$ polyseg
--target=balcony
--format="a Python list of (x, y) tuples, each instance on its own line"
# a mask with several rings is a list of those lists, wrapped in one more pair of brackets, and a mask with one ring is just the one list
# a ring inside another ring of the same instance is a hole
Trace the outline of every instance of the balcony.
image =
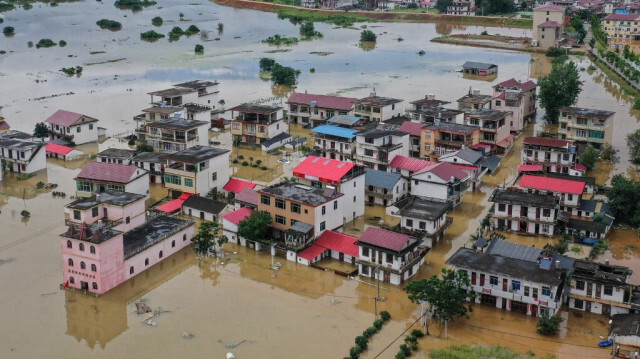
[(365, 195), (367, 196), (371, 196), (379, 198), (386, 200), (392, 200), (393, 198), (393, 193), (388, 193), (386, 194), (375, 190), (371, 191), (369, 190), (365, 190)]
[(448, 217), (440, 227), (435, 231), (431, 233), (425, 230), (414, 229), (410, 229), (403, 227), (399, 224), (393, 227), (387, 227), (383, 226), (383, 228), (393, 231), (401, 233), (406, 234), (415, 238), (421, 239), (422, 238), (432, 238), (436, 237), (446, 230), (453, 222), (453, 218)]
[(420, 248), (413, 252), (409, 253), (409, 256), (413, 258), (407, 262), (402, 262), (400, 269), (393, 268), (391, 264), (385, 265), (367, 260), (361, 259), (356, 259), (355, 264), (361, 264), (366, 265), (374, 268), (379, 267), (383, 271), (389, 272), (395, 274), (401, 275), (405, 269), (409, 268), (421, 261), (429, 250), (429, 248)]
[(463, 146), (471, 146), (473, 141), (469, 140), (457, 140), (451, 141), (453, 140), (440, 139), (436, 139), (436, 144), (441, 145), (447, 147), (454, 147), (459, 148)]
[(553, 219), (546, 219), (542, 217), (535, 218), (531, 218), (526, 216), (519, 216), (515, 214), (500, 214), (496, 213), (491, 217), (497, 219), (511, 220), (521, 222), (519, 221), (524, 221), (532, 223), (544, 224), (553, 225), (557, 222)]
[[(97, 222), (101, 223), (96, 227), (100, 228), (105, 229), (110, 229), (115, 227), (123, 223), (123, 219), (113, 220), (109, 220), (109, 219), (105, 217), (97, 219), (95, 222), (87, 223), (88, 224), (92, 225)], [(80, 221), (75, 220), (71, 219), (65, 219), (65, 225), (68, 226), (77, 226), (81, 224)]]
[(482, 131), (487, 132), (497, 132), (498, 128), (498, 126), (494, 125), (483, 125), (481, 128)]

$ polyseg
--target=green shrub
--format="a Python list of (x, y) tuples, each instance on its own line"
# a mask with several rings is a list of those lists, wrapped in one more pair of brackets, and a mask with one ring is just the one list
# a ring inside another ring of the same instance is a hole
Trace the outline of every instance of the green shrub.
[(58, 44), (61, 47), (65, 47), (67, 44), (68, 43), (64, 40), (60, 40)]
[(157, 16), (152, 19), (152, 24), (156, 26), (161, 26), (163, 23), (163, 19), (161, 17)]
[(358, 348), (362, 351), (366, 350), (368, 347), (368, 338), (364, 336), (357, 336), (355, 339), (355, 343)]
[(157, 4), (157, 2), (156, 1), (148, 0), (116, 0), (114, 4), (116, 7), (123, 8), (130, 8), (133, 10), (140, 10), (144, 7), (152, 6)]
[(194, 49), (195, 53), (200, 53), (200, 54), (204, 52), (204, 46), (200, 44), (196, 44)]
[(246, 161), (243, 161), (241, 164), (241, 165), (246, 167), (247, 166), (250, 164)]
[(34, 45), (32, 41), (28, 41), (27, 45), (28, 45), (29, 48), (32, 48)]
[(142, 40), (148, 41), (152, 42), (165, 37), (165, 35), (163, 34), (158, 33), (153, 30), (149, 30), (149, 31), (141, 33), (140, 36)]
[(47, 48), (51, 47), (56, 46), (56, 43), (50, 39), (42, 39), (36, 44), (36, 48), (40, 48), (42, 47)]
[(141, 143), (136, 146), (136, 151), (139, 152), (153, 152), (154, 150), (153, 146), (150, 145), (145, 143)]
[(378, 319), (374, 321), (373, 324), (374, 327), (379, 330), (381, 329), (384, 323), (385, 322), (381, 319)]
[(363, 333), (363, 337), (364, 336), (368, 338), (372, 337), (375, 333), (379, 330), (372, 326), (372, 327), (367, 328)]
[(358, 359), (360, 354), (361, 354), (361, 351), (359, 347), (352, 347), (350, 348), (349, 357), (351, 359)]
[(60, 71), (64, 73), (69, 76), (78, 75), (79, 75), (82, 73), (83, 69), (81, 66), (75, 66), (77, 67), (63, 68)]
[(21, 216), (26, 218), (30, 217), (30, 212), (26, 210), (22, 210), (21, 212)]
[(418, 9), (418, 4), (414, 2), (412, 2), (407, 5), (408, 10), (409, 9)]
[(556, 47), (551, 47), (546, 51), (545, 55), (549, 57), (557, 57), (563, 55), (565, 55), (567, 51), (564, 49), (563, 49)]
[(412, 352), (412, 350), (409, 346), (405, 344), (401, 344), (400, 347), (400, 351), (407, 357), (411, 356)]
[(190, 25), (185, 32), (186, 35), (188, 36), (196, 34), (200, 32), (200, 30), (197, 26), (193, 25)]
[(406, 358), (405, 354), (401, 351), (396, 354), (395, 359), (404, 359)]
[(421, 338), (425, 335), (424, 334), (420, 329), (414, 329), (411, 331), (411, 335), (417, 338)]
[(39, 189), (43, 189), (45, 185), (45, 183), (41, 181), (40, 181), (36, 184), (36, 188)]
[(376, 42), (377, 38), (377, 37), (373, 31), (369, 30), (364, 30), (361, 32), (360, 41), (363, 42)]
[(235, 159), (231, 162), (235, 164), (239, 163), (238, 159)]
[(218, 23), (217, 28), (219, 33), (222, 32), (223, 32), (224, 26), (224, 24), (222, 23)]
[(261, 168), (261, 170), (265, 170), (269, 169), (265, 166), (263, 166), (259, 168)]
[(3, 30), (3, 34), (8, 35), (13, 35), (15, 32), (15, 28), (11, 26), (5, 26)]
[(385, 322), (391, 319), (391, 316), (389, 312), (387, 311), (383, 311), (381, 312), (380, 313), (381, 319), (385, 321)]
[(106, 19), (102, 19), (96, 22), (96, 24), (102, 29), (108, 29), (114, 31), (120, 30), (122, 28), (122, 24), (120, 22), (113, 20)]

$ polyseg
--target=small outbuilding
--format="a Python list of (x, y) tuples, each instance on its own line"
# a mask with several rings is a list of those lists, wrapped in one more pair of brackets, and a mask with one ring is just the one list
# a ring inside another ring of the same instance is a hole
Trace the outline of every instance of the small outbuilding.
[(462, 65), (464, 75), (465, 74), (484, 76), (493, 75), (498, 73), (498, 65), (488, 63), (484, 63), (468, 61)]

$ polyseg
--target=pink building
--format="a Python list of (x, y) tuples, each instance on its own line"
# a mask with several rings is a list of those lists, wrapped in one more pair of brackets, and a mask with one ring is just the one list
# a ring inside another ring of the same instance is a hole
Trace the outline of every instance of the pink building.
[(190, 244), (195, 232), (194, 222), (163, 215), (159, 216), (147, 221), (145, 210), (145, 196), (126, 192), (107, 191), (92, 197), (75, 201), (65, 206), (65, 213), (68, 230), (61, 235), (64, 281), (69, 283), (69, 287), (98, 295), (105, 293), (125, 281), (175, 253)]

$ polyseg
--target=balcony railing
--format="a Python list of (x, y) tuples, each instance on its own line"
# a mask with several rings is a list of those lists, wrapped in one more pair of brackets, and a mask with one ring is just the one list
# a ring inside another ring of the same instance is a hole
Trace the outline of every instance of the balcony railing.
[(472, 141), (470, 140), (461, 140), (463, 141), (457, 140), (454, 141), (450, 140), (440, 139), (436, 139), (436, 144), (443, 145), (443, 146), (456, 147), (468, 146), (472, 145)]
[(387, 194), (378, 191), (372, 190), (374, 191), (366, 190), (365, 191), (365, 195), (367, 196), (371, 196), (376, 197), (387, 200), (392, 200), (393, 198), (393, 193), (385, 193)]
[[(110, 220), (107, 218), (102, 217), (97, 221), (90, 224), (94, 226), (94, 223), (98, 223), (99, 220), (100, 224), (98, 228), (106, 229), (110, 229), (123, 223), (123, 219), (114, 220)], [(70, 219), (65, 219), (65, 225), (68, 226), (77, 226), (81, 225), (81, 222), (76, 220)]]

